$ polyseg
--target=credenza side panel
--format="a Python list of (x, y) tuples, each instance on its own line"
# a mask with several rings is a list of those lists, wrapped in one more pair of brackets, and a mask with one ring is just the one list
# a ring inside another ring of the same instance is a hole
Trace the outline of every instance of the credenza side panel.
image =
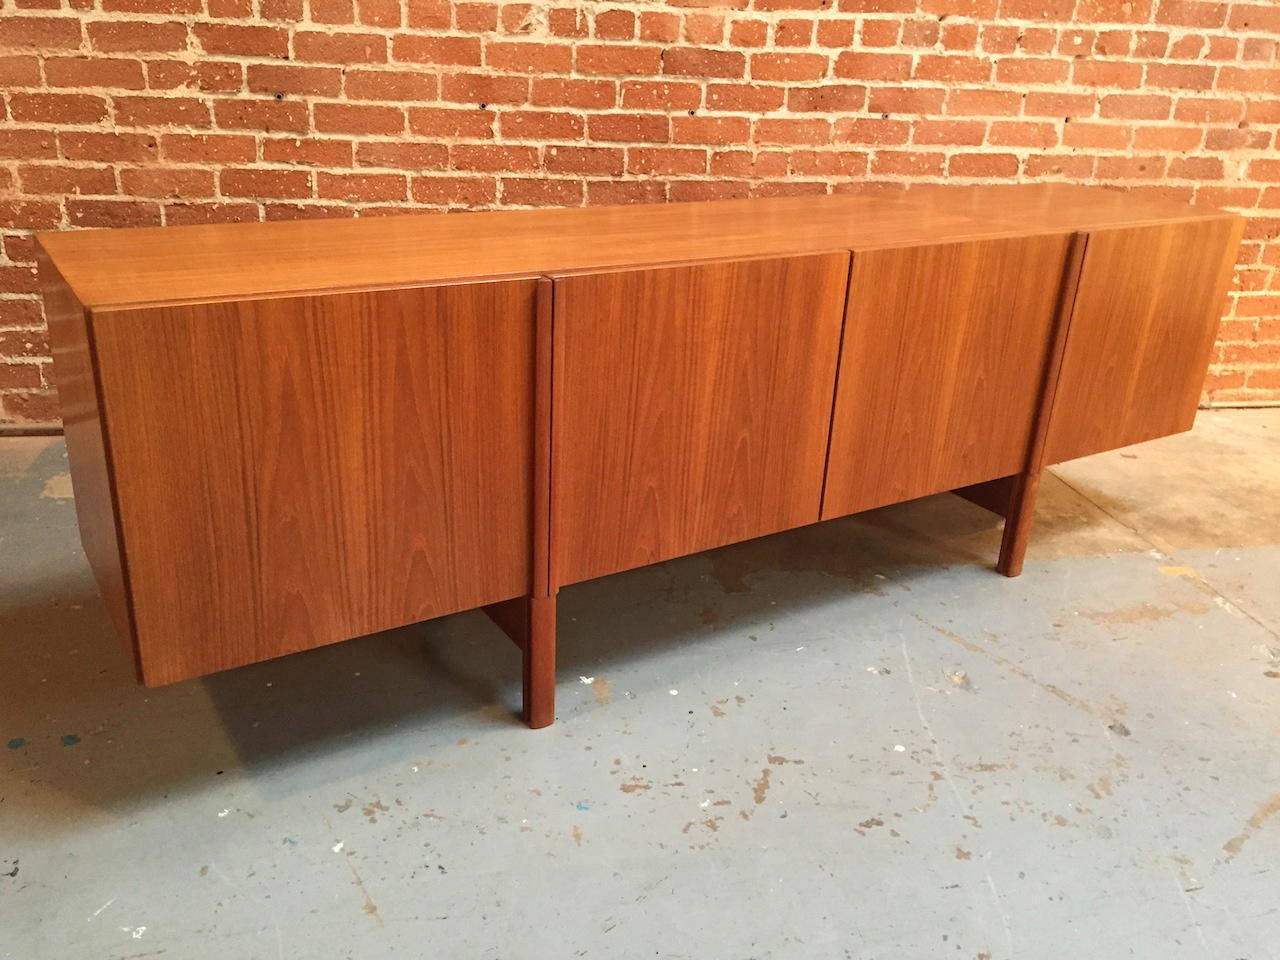
[(93, 318), (144, 680), (152, 685), (191, 677), (510, 598), (528, 592), (530, 584), (534, 310), (536, 280), (521, 280), (347, 294), (215, 303), (98, 313)]
[(571, 583), (814, 522), (818, 517), (849, 254), (839, 253), (566, 276), (555, 278), (552, 485), (553, 576), (558, 584)]
[(108, 447), (102, 423), (92, 346), (86, 312), (48, 256), (40, 250), (38, 266), (53, 357), (53, 371), (58, 393), (78, 526), (85, 553), (120, 642), (134, 660), (134, 633), (113, 495)]
[(1239, 218), (1226, 218), (1130, 228), (1098, 230), (1089, 234), (1046, 444), (1046, 463), (1055, 463), (1187, 430), (1193, 424), (1244, 222)]
[(854, 252), (822, 515), (831, 518), (1018, 473), (1025, 467), (1034, 416), (1046, 369), (1070, 234), (1037, 236)]

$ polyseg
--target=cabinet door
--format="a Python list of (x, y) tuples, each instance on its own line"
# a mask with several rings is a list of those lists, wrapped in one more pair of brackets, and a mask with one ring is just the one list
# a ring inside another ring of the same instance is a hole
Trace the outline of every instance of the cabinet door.
[(818, 517), (849, 255), (841, 253), (558, 277), (554, 288), (553, 486), (553, 583), (570, 583), (814, 522)]
[(1187, 430), (1193, 424), (1243, 225), (1237, 217), (1136, 228), (1100, 230), (1089, 234), (1046, 444), (1046, 462), (1054, 463)]
[(95, 313), (92, 323), (143, 680), (152, 684), (191, 677), (524, 594), (529, 585), (534, 280)]
[(831, 518), (1018, 473), (1024, 469), (1031, 430), (1048, 358), (1070, 236), (1054, 235), (854, 252), (822, 517)]

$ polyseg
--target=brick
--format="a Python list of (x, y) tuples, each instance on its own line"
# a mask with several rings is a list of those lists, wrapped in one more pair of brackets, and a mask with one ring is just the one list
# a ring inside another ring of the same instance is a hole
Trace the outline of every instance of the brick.
[(298, 60), (308, 62), (333, 63), (345, 65), (356, 63), (383, 63), (387, 61), (387, 39), (381, 35), (369, 33), (338, 33), (330, 34), (308, 31), (300, 31), (295, 34), (293, 42), (294, 55)]
[(26, 48), (40, 50), (75, 49), (81, 46), (81, 22), (75, 17), (15, 16), (7, 13), (0, 20), (0, 48), (9, 50)]
[(353, 159), (353, 141), (336, 138), (267, 138), (261, 142), (261, 155), (263, 162), (332, 167), (350, 167)]
[(118, 96), (113, 99), (114, 116), (116, 124), (122, 126), (140, 126), (173, 125), (199, 128), (211, 126), (210, 111), (207, 104), (197, 99), (178, 97)]
[(0, 158), (39, 159), (52, 159), (58, 157), (58, 147), (55, 133), (50, 130), (44, 130), (9, 128), (0, 128)]
[(911, 124), (905, 121), (875, 118), (854, 118), (838, 120), (835, 127), (835, 137), (837, 141), (881, 145), (898, 145), (907, 143), (911, 133)]
[[(588, 135), (590, 139), (613, 142), (667, 142), (671, 139), (670, 122), (666, 116), (639, 114), (595, 114), (588, 117)], [(677, 123), (686, 118), (676, 117)]]
[[(735, 47), (762, 47), (767, 44), (769, 25), (765, 20), (734, 21), (730, 27), (730, 44)], [(836, 45), (846, 45), (852, 43), (852, 30), (844, 44)]]
[(1147, 65), (1145, 81), (1148, 87), (1171, 88), (1201, 91), (1210, 90), (1213, 86), (1217, 68), (1205, 65), (1152, 63)]
[(357, 12), (357, 22), (363, 25), (388, 28), (400, 27), (401, 23), (401, 10), (399, 0), (357, 0), (356, 8)]
[(503, 203), (518, 206), (580, 206), (583, 200), (583, 185), (581, 181), (573, 180), (555, 180), (543, 178), (504, 178), (501, 182), (501, 199)]
[(716, 15), (687, 14), (683, 21), (682, 40), (686, 43), (699, 46), (718, 45), (723, 42), (725, 30), (725, 21), (722, 16)]
[(680, 32), (680, 17), (673, 13), (645, 10), (640, 15), (638, 33), (638, 38), (643, 41), (669, 44), (678, 40)]
[(444, 169), (448, 162), (448, 149), (446, 145), (430, 141), (385, 141), (367, 140), (356, 144), (355, 161), (358, 166), (387, 167), (409, 170)]
[(177, 22), (90, 22), (86, 28), (91, 46), (96, 50), (106, 52), (147, 52), (156, 51), (173, 52), (186, 50), (188, 46), (188, 32), (186, 24)]
[(787, 93), (787, 108), (793, 112), (849, 112), (861, 110), (867, 99), (867, 88), (861, 85), (841, 84), (829, 84), (819, 87), (802, 87), (789, 89)]
[(793, 47), (809, 47), (813, 41), (815, 26), (814, 21), (806, 19), (789, 19), (777, 21), (774, 32), (774, 46)]
[(984, 83), (990, 79), (992, 72), (992, 62), (980, 57), (952, 56), (923, 55), (918, 58), (912, 78), (919, 80), (953, 83)]
[(809, 81), (821, 79), (827, 74), (829, 63), (828, 57), (822, 54), (788, 53), (761, 53), (752, 55), (750, 61), (750, 75), (753, 80), (774, 81)]
[(1019, 169), (1019, 160), (1015, 154), (970, 153), (953, 155), (948, 161), (947, 172), (949, 176), (987, 179), (992, 178), (1008, 179), (1017, 176)]
[(912, 144), (931, 145), (952, 145), (981, 146), (986, 136), (986, 123), (978, 121), (936, 120), (919, 120), (913, 125), (911, 140)]
[[(83, 57), (47, 57), (44, 62), (45, 78), (49, 87), (96, 87), (114, 89), (140, 90), (146, 86), (142, 64), (139, 60)], [(11, 80), (12, 86), (29, 85), (20, 81)]]
[(995, 79), (997, 83), (1012, 84), (1061, 84), (1066, 82), (1070, 73), (1071, 67), (1068, 61), (1044, 58), (1013, 58), (997, 61), (995, 71)]
[(401, 101), (426, 101), (436, 99), (438, 92), (438, 80), (434, 74), (411, 71), (351, 69), (346, 72), (345, 89), (347, 98), (357, 100)]
[(458, 144), (450, 147), (450, 162), (452, 167), (459, 170), (480, 172), (501, 171), (531, 171), (537, 169), (539, 164), (539, 150), (535, 147), (480, 144)]
[(412, 184), (412, 199), (418, 203), (446, 206), (481, 206), (493, 203), (497, 195), (497, 183), (492, 177), (469, 177), (442, 176), (438, 177), (414, 177)]
[(9, 105), (13, 119), (22, 122), (69, 124), (91, 124), (104, 120), (107, 115), (107, 103), (104, 98), (85, 94), (37, 93), (23, 93), (15, 92), (9, 96)]
[(573, 48), (566, 44), (549, 44), (533, 42), (490, 42), (485, 45), (485, 62), (489, 68), (503, 71), (533, 73), (569, 73), (573, 63)]
[(520, 110), (503, 113), (500, 117), (499, 129), (504, 139), (521, 140), (581, 140), (585, 133), (585, 122), (582, 116), (565, 112)]
[(226, 169), (219, 173), (220, 192), (227, 197), (243, 197), (288, 199), (309, 198), (313, 194), (312, 175), (309, 171), (286, 169)]
[(524, 103), (529, 99), (530, 81), (527, 77), (499, 75), (469, 74), (452, 74), (443, 76), (441, 83), (441, 99), (454, 102), (486, 104), (495, 103)]
[(912, 57), (899, 54), (884, 54), (853, 52), (846, 52), (839, 55), (834, 66), (834, 74), (839, 77), (866, 80), (905, 80), (911, 75)]
[(1132, 62), (1092, 61), (1077, 61), (1072, 68), (1072, 83), (1083, 86), (1136, 89), (1142, 85), (1143, 75), (1143, 68), (1141, 64)]
[(949, 96), (946, 109), (948, 113), (959, 115), (1013, 116), (1019, 112), (1021, 98), (1017, 93), (997, 90), (962, 89), (953, 91)]
[[(8, 88), (27, 86), (39, 86), (41, 81), (40, 61), (39, 57), (24, 55), (15, 55), (11, 56), (0, 56), (0, 83)], [(63, 58), (47, 58), (56, 63)], [(68, 85), (55, 83), (51, 80), (51, 85)]]
[(24, 229), (39, 229), (55, 227), (59, 224), (60, 214), (58, 203), (45, 200), (18, 200), (6, 199), (0, 201), (0, 227), (20, 227)]
[(615, 9), (602, 11), (595, 15), (593, 25), (593, 34), (597, 39), (618, 40), (630, 40), (635, 37), (637, 24), (636, 16), (633, 12), (628, 10)]
[(193, 36), (206, 53), (212, 53), (256, 57), (285, 57), (288, 53), (288, 32), (281, 27), (211, 23), (196, 23), (192, 29)]
[(78, 166), (55, 164), (25, 164), (18, 167), (18, 175), (24, 191), (29, 194), (73, 194), (108, 195), (117, 193), (115, 169), (107, 166)]
[(678, 143), (691, 143), (722, 144), (743, 142), (750, 136), (751, 124), (749, 119), (742, 117), (675, 117), (672, 122), (672, 141)]
[(1099, 115), (1103, 117), (1156, 120), (1169, 118), (1173, 101), (1166, 96), (1147, 94), (1111, 94), (1103, 97), (1099, 104)]
[(619, 148), (565, 146), (555, 145), (546, 147), (544, 160), (546, 170), (551, 173), (608, 176), (620, 176), (624, 171), (625, 153)]
[(206, 169), (165, 167), (167, 168), (145, 167), (141, 168), (125, 168), (120, 171), (120, 184), (122, 192), (141, 197), (195, 198), (212, 196), (214, 192), (214, 171)]
[(309, 126), (308, 112), (305, 104), (298, 102), (278, 101), (271, 99), (216, 100), (213, 105), (214, 118), (217, 126), (226, 129), (247, 129), (266, 133), (277, 132), (306, 132)]
[(759, 119), (754, 122), (753, 137), (754, 142), (772, 144), (821, 144), (829, 141), (831, 136), (831, 122), (825, 119), (806, 119), (777, 118), (773, 119)]
[(677, 175), (704, 174), (707, 170), (708, 155), (706, 149), (633, 147), (627, 150), (627, 171), (632, 174), (649, 175)]
[(655, 47), (601, 46), (586, 45), (576, 48), (576, 70), (580, 73), (599, 75), (653, 75), (661, 72), (662, 65), (661, 50)]
[(1076, 17), (1079, 21), (1105, 23), (1145, 23), (1149, 21), (1153, 10), (1154, 0), (1080, 0), (1076, 12)]
[(703, 49), (691, 47), (669, 47), (662, 53), (662, 69), (664, 73), (673, 75), (728, 78), (741, 78), (745, 76), (746, 58), (741, 52)]
[(402, 133), (405, 127), (405, 113), (400, 107), (344, 104), (340, 103), (316, 103), (313, 109), (314, 126), (317, 132), (327, 132), (388, 135)]
[(940, 153), (910, 152), (898, 151), (877, 151), (872, 155), (871, 174), (885, 175), (941, 176), (946, 156)]
[(400, 35), (392, 39), (392, 59), (403, 62), (469, 66), (479, 66), (482, 61), (482, 48), (480, 38), (474, 37)]
[(448, 138), (463, 137), (474, 139), (491, 139), (493, 135), (493, 126), (496, 115), (493, 111), (434, 107), (430, 108), (411, 108), (408, 112), (408, 123), (410, 131), (417, 136)]
[(243, 89), (243, 69), (240, 63), (228, 61), (202, 61), (191, 63), (176, 61), (159, 60), (146, 62), (147, 86), (154, 90), (163, 90), (187, 88), (204, 92), (238, 92)]
[(162, 134), (159, 145), (160, 153), (165, 161), (188, 162), (203, 162), (213, 164), (251, 163), (256, 157), (257, 148), (254, 140), (251, 136), (210, 134), (204, 135), (180, 134)]
[(621, 105), (625, 108), (631, 108), (645, 110), (693, 110), (699, 107), (702, 101), (702, 88), (699, 84), (684, 82), (652, 81), (628, 80), (621, 83)]
[(156, 138), (148, 134), (93, 132), (75, 132), (63, 131), (58, 134), (58, 142), (61, 154), (65, 159), (105, 162), (144, 162), (155, 158), (158, 147)]
[(566, 108), (599, 109), (608, 109), (617, 105), (617, 85), (612, 81), (600, 80), (551, 78), (533, 79), (528, 101), (534, 105)]
[(1227, 4), (1216, 0), (1158, 0), (1155, 18), (1157, 24), (1188, 27), (1213, 28), (1220, 27), (1226, 22)]
[(784, 104), (785, 90), (780, 87), (771, 87), (754, 84), (708, 84), (706, 95), (706, 104), (708, 109), (722, 111), (742, 111), (760, 113), (780, 108)]
[(276, 64), (250, 64), (246, 70), (246, 87), (251, 92), (256, 93), (335, 97), (341, 93), (343, 80), (342, 70), (337, 67), (322, 67)]
[(1029, 116), (1045, 116), (1079, 118), (1093, 116), (1097, 108), (1097, 96), (1090, 94), (1073, 94), (1029, 92), (1024, 103), (1024, 113)]
[(892, 86), (873, 88), (869, 95), (868, 111), (873, 114), (933, 114), (941, 112), (948, 92), (943, 88), (917, 88)]
[(230, 203), (220, 202), (171, 202), (162, 204), (162, 212), (165, 225), (187, 225), (257, 221), (259, 217), (259, 209), (257, 203), (241, 202)]
[[(448, 29), (451, 25), (453, 10), (449, 0), (407, 0), (405, 5), (407, 26), (417, 29)], [(313, 12), (312, 19), (316, 19)]]
[(68, 199), (65, 204), (68, 221), (74, 226), (87, 227), (115, 227), (158, 226), (161, 222), (160, 205), (151, 201), (83, 199)]
[(332, 173), (321, 171), (316, 174), (316, 196), (325, 199), (338, 199), (353, 203), (404, 201), (408, 195), (408, 178), (402, 174)]
[(1097, 177), (1101, 180), (1122, 180), (1129, 179), (1150, 180), (1163, 176), (1166, 162), (1163, 157), (1150, 156), (1140, 157), (1100, 157), (1097, 166)]

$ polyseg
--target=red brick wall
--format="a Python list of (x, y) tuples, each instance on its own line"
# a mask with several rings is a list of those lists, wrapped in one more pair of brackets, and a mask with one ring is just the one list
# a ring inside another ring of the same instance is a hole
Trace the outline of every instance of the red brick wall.
[(411, 210), (670, 201), (796, 192), (821, 193), (919, 181), (979, 182), (1052, 179), (1119, 185), (1238, 209), (1251, 219), (1206, 396), (1218, 402), (1280, 400), (1280, 3), (1275, 0), (711, 0), (510, 4), (440, 0), (15, 0), (1, 0), (0, 52), (0, 420), (55, 419), (48, 354), (32, 267), (30, 230), (366, 214)]

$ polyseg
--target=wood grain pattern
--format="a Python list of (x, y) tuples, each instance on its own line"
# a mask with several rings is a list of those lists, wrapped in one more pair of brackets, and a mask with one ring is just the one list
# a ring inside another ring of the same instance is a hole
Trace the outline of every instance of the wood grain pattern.
[(920, 189), (894, 195), (799, 197), (630, 206), (438, 214), (399, 217), (189, 226), (43, 234), (39, 236), (87, 308), (98, 308), (405, 286), (447, 280), (640, 266), (701, 260), (782, 256), (842, 249), (866, 249), (1073, 230), (1139, 219), (1185, 220), (1217, 215), (1217, 211), (1137, 197), (1110, 190), (1059, 184), (1027, 184), (1001, 188), (987, 200), (972, 187)]
[(111, 464), (102, 422), (93, 349), (86, 312), (44, 251), (38, 251), (38, 269), (54, 362), (53, 369), (60, 404), (68, 462), (72, 478), (76, 515), (82, 544), (117, 636), (138, 669), (133, 618), (125, 564), (117, 523)]
[(174, 681), (525, 594), (530, 590), (534, 280), (308, 298), (278, 299), (94, 314), (93, 326), (102, 372), (101, 390), (113, 455), (144, 679), (150, 684)]
[(849, 254), (832, 254), (556, 278), (553, 437), (553, 539), (557, 582), (566, 584), (813, 522), (817, 520)]
[(1068, 237), (1048, 236), (860, 252), (854, 256), (822, 514), (825, 519), (1004, 477), (1023, 470), (1046, 362)]
[(1183, 431), (1192, 426), (1244, 223), (1238, 218), (1090, 232), (1048, 432), (1046, 463), (1054, 463)]

